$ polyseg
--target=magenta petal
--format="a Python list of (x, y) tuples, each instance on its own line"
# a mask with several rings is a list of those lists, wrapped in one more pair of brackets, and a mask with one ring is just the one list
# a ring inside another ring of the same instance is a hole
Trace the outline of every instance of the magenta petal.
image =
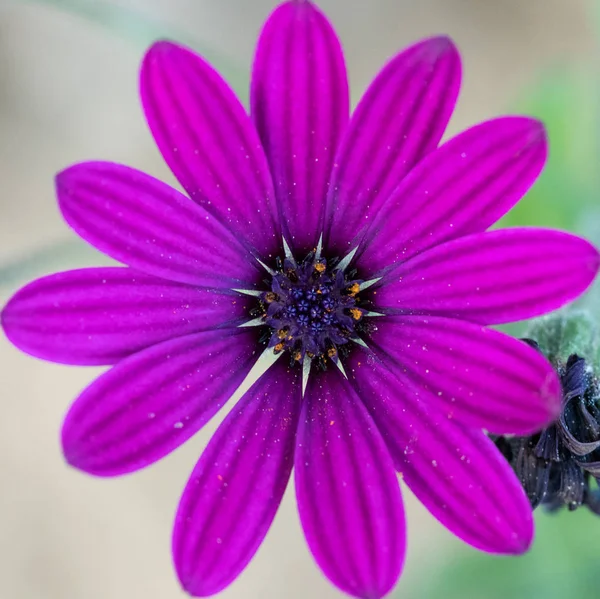
[(408, 175), (383, 207), (363, 238), (361, 263), (369, 266), (371, 272), (405, 260), (426, 249), (442, 242), (472, 233), (484, 231), (509, 210), (533, 184), (545, 164), (547, 153), (547, 143), (543, 125), (535, 120), (523, 117), (504, 117), (480, 124), (455, 137), (427, 156)]
[(142, 66), (140, 83), (142, 100), (148, 123), (160, 150), (174, 174), (191, 197), (222, 223), (227, 225), (234, 234), (264, 255), (276, 248), (279, 241), (279, 225), (274, 200), (273, 186), (266, 159), (257, 134), (247, 114), (229, 86), (203, 59), (191, 51), (169, 42), (157, 42), (147, 53)]
[(362, 352), (350, 356), (350, 378), (354, 380), (362, 399), (370, 411), (390, 450), (397, 469), (416, 496), (443, 525), (464, 541), (481, 550), (495, 553), (516, 554), (524, 552), (530, 545), (533, 538), (533, 519), (530, 504), (517, 478), (508, 463), (484, 433), (462, 427), (454, 418), (450, 418), (425, 399), (419, 386), (410, 386), (404, 381), (399, 381), (380, 360), (367, 358)]
[(460, 318), (483, 324), (495, 324), (531, 318), (553, 310), (576, 298), (587, 289), (596, 275), (600, 264), (600, 258), (597, 249), (582, 238), (559, 231), (539, 229), (505, 229), (466, 236), (435, 247), (403, 263), (385, 277), (386, 284), (377, 292), (377, 305), (402, 312), (416, 312)]
[(418, 389), (418, 401), (436, 406), (449, 418), (455, 418), (464, 424), (500, 434), (530, 434), (554, 420), (560, 411), (562, 394), (560, 382), (552, 366), (539, 352), (523, 342), (497, 331), (459, 320), (427, 316), (399, 316), (379, 324), (371, 340), (380, 357), (400, 382), (395, 386)]
[(335, 370), (309, 380), (299, 426), (295, 465), (295, 479), (299, 513), (308, 544), (318, 564), (331, 581), (345, 592), (356, 597), (374, 599), (386, 595), (395, 584), (401, 572), (405, 550), (405, 524), (400, 490), (388, 450), (372, 419), (349, 383)]
[(245, 313), (243, 299), (163, 280), (140, 273), (128, 268), (108, 267), (76, 270), (58, 273), (36, 280), (18, 291), (2, 311), (2, 325), (9, 340), (24, 352), (46, 360), (70, 364), (89, 365), (112, 364), (129, 355), (156, 343), (194, 332), (238, 324)]
[(329, 244), (342, 252), (358, 231), (374, 218), (384, 203), (403, 178), (419, 160), (438, 145), (454, 107), (459, 92), (461, 73), (460, 57), (452, 41), (445, 37), (438, 37), (423, 41), (409, 48), (391, 60), (370, 86), (355, 111), (336, 157), (332, 181), (327, 200), (325, 228), (329, 235)]
[(293, 247), (305, 250), (315, 246), (321, 233), (324, 207), (334, 157), (341, 134), (347, 123), (349, 111), (348, 87), (342, 51), (336, 35), (326, 17), (310, 2), (291, 1), (283, 4), (275, 10), (265, 25), (257, 47), (251, 86), (251, 112), (269, 161), (285, 233)]
[(272, 522), (286, 487), (293, 464), (294, 447), (301, 398), (299, 380), (280, 361), (273, 366), (245, 395), (218, 429), (196, 466), (184, 491), (176, 517), (173, 540), (173, 552), (176, 568), (183, 587), (193, 596), (207, 596), (219, 592), (238, 576), (257, 550)]
[(65, 218), (80, 236), (111, 257), (137, 269), (169, 280), (209, 287), (240, 287), (245, 282), (251, 282), (257, 276), (256, 263), (231, 232), (200, 206), (167, 185), (139, 171), (121, 165), (104, 162), (90, 162), (73, 166), (59, 174), (56, 181), (60, 207)]
[(220, 330), (190, 335), (160, 343), (123, 360), (99, 378), (82, 393), (72, 406), (65, 420), (62, 433), (63, 450), (68, 462), (77, 468), (98, 476), (115, 476), (143, 468), (170, 453), (194, 434), (219, 410), (240, 384), (255, 359), (255, 338), (251, 333), (232, 330)]

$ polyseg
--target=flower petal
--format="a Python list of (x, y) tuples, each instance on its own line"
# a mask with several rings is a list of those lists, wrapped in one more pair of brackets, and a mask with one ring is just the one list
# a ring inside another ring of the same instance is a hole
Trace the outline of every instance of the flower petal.
[(183, 586), (192, 596), (207, 596), (219, 592), (238, 576), (257, 550), (272, 522), (286, 487), (293, 464), (294, 446), (301, 398), (299, 381), (280, 360), (248, 391), (217, 431), (196, 466), (183, 494), (176, 517), (173, 540), (173, 553), (178, 575)]
[(148, 346), (186, 334), (238, 324), (246, 312), (244, 299), (158, 279), (127, 268), (109, 267), (84, 269), (62, 272), (36, 280), (18, 291), (2, 311), (2, 325), (9, 340), (21, 350), (42, 359), (69, 364), (90, 365), (111, 364)]
[(312, 377), (309, 381), (299, 425), (295, 465), (295, 478), (299, 513), (309, 546), (318, 564), (333, 583), (345, 592), (357, 597), (379, 598), (387, 594), (397, 581), (401, 571), (405, 550), (405, 523), (399, 486), (389, 453), (371, 417), (350, 385), (336, 370)]
[(369, 343), (374, 347), (391, 372), (408, 387), (418, 387), (421, 402), (433, 404), (449, 418), (455, 418), (465, 425), (485, 429), (498, 434), (513, 434), (526, 435), (541, 429), (555, 419), (561, 408), (562, 391), (559, 379), (551, 364), (539, 352), (523, 342), (497, 331), (467, 322), (439, 317), (406, 315), (380, 322)]
[(348, 244), (365, 223), (371, 221), (403, 178), (421, 158), (437, 147), (453, 110), (459, 92), (461, 73), (460, 57), (452, 41), (445, 37), (437, 37), (422, 41), (409, 48), (390, 61), (370, 86), (355, 110), (336, 157), (332, 181), (327, 199), (325, 229), (329, 236), (328, 245), (344, 253)]
[(398, 261), (403, 261), (428, 248), (443, 242), (472, 233), (483, 231), (493, 224), (521, 198), (536, 180), (546, 161), (547, 143), (543, 125), (535, 120), (523, 117), (505, 117), (482, 123), (453, 138), (420, 162), (403, 181), (365, 231), (362, 240), (360, 263), (368, 266), (371, 272), (388, 267)]
[(115, 476), (143, 468), (170, 453), (194, 434), (220, 409), (241, 383), (256, 358), (256, 341), (253, 335), (239, 330), (220, 330), (189, 335), (158, 344), (126, 358), (100, 377), (85, 390), (74, 403), (65, 420), (62, 433), (63, 450), (67, 460), (74, 467), (98, 476)]
[(251, 113), (269, 160), (285, 234), (298, 252), (312, 249), (317, 243), (322, 230), (324, 206), (334, 157), (341, 134), (347, 123), (349, 114), (348, 84), (342, 51), (336, 35), (326, 17), (311, 3), (292, 0), (278, 7), (264, 26), (257, 48), (251, 85)]
[(582, 238), (559, 231), (539, 229), (507, 229), (475, 234), (451, 241), (428, 250), (392, 270), (385, 278), (386, 283), (377, 293), (378, 306), (405, 313), (414, 312), (460, 318), (483, 324), (497, 324), (531, 318), (554, 310), (575, 299), (589, 287), (597, 273), (600, 263), (600, 257), (596, 248)]
[(508, 463), (484, 433), (466, 428), (423, 399), (421, 388), (407, 379), (401, 381), (381, 361), (358, 350), (349, 357), (348, 372), (383, 436), (393, 457), (397, 469), (414, 494), (444, 526), (464, 541), (481, 550), (495, 553), (516, 554), (524, 552), (529, 546), (533, 537), (533, 521), (531, 507), (517, 478)]
[(146, 55), (142, 66), (140, 83), (142, 101), (150, 129), (163, 156), (177, 178), (191, 197), (222, 223), (228, 226), (235, 235), (258, 251), (263, 256), (279, 247), (279, 223), (274, 202), (273, 186), (266, 159), (257, 134), (247, 114), (229, 86), (203, 59), (190, 50), (164, 41), (153, 45)]
[(139, 171), (121, 165), (104, 162), (89, 162), (70, 167), (58, 175), (56, 181), (60, 208), (65, 218), (78, 234), (101, 251), (126, 264), (152, 275), (183, 283), (220, 288), (235, 288), (256, 278), (258, 264), (238, 242), (235, 236), (205, 210), (171, 187)]

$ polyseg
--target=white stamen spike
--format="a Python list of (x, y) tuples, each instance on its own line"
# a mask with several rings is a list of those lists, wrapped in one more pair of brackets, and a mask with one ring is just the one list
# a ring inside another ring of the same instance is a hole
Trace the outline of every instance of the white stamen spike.
[(365, 281), (364, 282), (360, 284), (359, 289), (361, 291), (370, 287), (380, 281), (382, 277), (377, 278)]
[(303, 361), (302, 384), (302, 397), (304, 397), (307, 385), (311, 367), (312, 360), (305, 356)]
[(385, 316), (385, 314), (371, 311), (364, 311), (363, 314), (364, 317), (378, 317)]
[(259, 317), (254, 319), (238, 325), (238, 328), (253, 327), (258, 326), (265, 325), (265, 321), (263, 317)]
[(339, 359), (335, 361), (334, 362), (342, 374), (347, 380), (348, 378), (348, 377), (342, 364), (340, 360)]
[(369, 349), (367, 344), (366, 344), (364, 340), (359, 337), (355, 337), (357, 338), (350, 338), (350, 340), (358, 345), (367, 349)]
[(260, 297), (264, 292), (256, 290), (248, 289), (233, 289), (231, 290), (241, 294), (257, 297)]
[(357, 251), (358, 247), (357, 245), (356, 247), (347, 254), (338, 264), (335, 268), (342, 271), (343, 272), (348, 266), (352, 260)]
[(294, 266), (294, 267), (297, 266), (290, 247), (284, 236), (282, 239), (283, 240), (283, 244), (285, 256)]
[(318, 242), (315, 254), (315, 261), (316, 261), (320, 260), (322, 251), (323, 238), (323, 234), (321, 234)]
[(259, 259), (257, 259), (258, 263), (271, 275), (275, 275), (275, 271), (269, 267), (263, 262)]
[(272, 348), (267, 348), (259, 357), (250, 370), (244, 379), (231, 397), (229, 401), (233, 403), (238, 401), (281, 356), (284, 352), (275, 353)]

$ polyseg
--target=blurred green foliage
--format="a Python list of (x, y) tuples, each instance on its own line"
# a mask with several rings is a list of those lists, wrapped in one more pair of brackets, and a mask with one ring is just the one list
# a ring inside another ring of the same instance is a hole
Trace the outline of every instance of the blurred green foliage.
[(517, 111), (541, 119), (547, 128), (550, 145), (549, 159), (546, 168), (532, 189), (523, 200), (501, 220), (498, 226), (519, 226), (526, 225), (545, 226), (575, 230), (581, 227), (581, 217), (588, 208), (594, 210), (598, 209), (598, 191), (600, 187), (600, 171), (598, 167), (599, 139), (593, 125), (599, 123), (600, 91), (592, 73), (583, 71), (579, 73), (557, 72), (546, 74), (536, 85), (531, 88), (517, 107)]
[(446, 559), (420, 583), (413, 595), (409, 588), (397, 595), (419, 599), (590, 599), (599, 596), (600, 584), (600, 519), (590, 514), (584, 507), (574, 512), (565, 511), (555, 514), (549, 514), (539, 510), (536, 514), (537, 532), (532, 551), (522, 556), (511, 557), (488, 555), (469, 548), (456, 541), (445, 555)]

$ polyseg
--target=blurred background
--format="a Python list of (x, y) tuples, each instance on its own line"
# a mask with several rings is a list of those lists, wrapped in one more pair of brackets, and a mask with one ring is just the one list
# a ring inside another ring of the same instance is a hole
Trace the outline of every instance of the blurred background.
[[(90, 0), (18, 1), (0, 0), (0, 303), (30, 279), (52, 271), (108, 262), (71, 233), (58, 215), (53, 188), (53, 174), (70, 163), (88, 159), (107, 159), (127, 163), (173, 183), (146, 129), (137, 98), (137, 70), (144, 48), (156, 38), (168, 37), (190, 44), (211, 59), (246, 102), (251, 54), (261, 23), (278, 2), (271, 0)], [(65, 467), (59, 448), (59, 430), (67, 405), (101, 369), (68, 367), (44, 363), (20, 354), (1, 338), (0, 351), (0, 599), (183, 599), (171, 566), (170, 537), (173, 514), (190, 470), (221, 417), (166, 460), (141, 473), (115, 480), (96, 480)], [(597, 0), (322, 0), (318, 3), (332, 19), (345, 46), (354, 104), (386, 58), (418, 38), (442, 32), (453, 36), (464, 56), (464, 87), (448, 135), (476, 122), (505, 112), (524, 112), (544, 118), (551, 134), (551, 159), (547, 170), (530, 195), (505, 219), (505, 225), (530, 224), (565, 227), (600, 242), (600, 171), (598, 167), (600, 120), (599, 52), (600, 12)], [(600, 522), (584, 510), (556, 515), (537, 514), (538, 536), (532, 551), (523, 558), (500, 558), (477, 553), (452, 537), (406, 492), (409, 527), (409, 551), (404, 574), (394, 596), (410, 599), (595, 597), (600, 589)], [(304, 544), (290, 489), (268, 537), (250, 567), (221, 597), (230, 599), (329, 598), (342, 597), (320, 574)], [(594, 291), (586, 301), (593, 307), (598, 296)]]

